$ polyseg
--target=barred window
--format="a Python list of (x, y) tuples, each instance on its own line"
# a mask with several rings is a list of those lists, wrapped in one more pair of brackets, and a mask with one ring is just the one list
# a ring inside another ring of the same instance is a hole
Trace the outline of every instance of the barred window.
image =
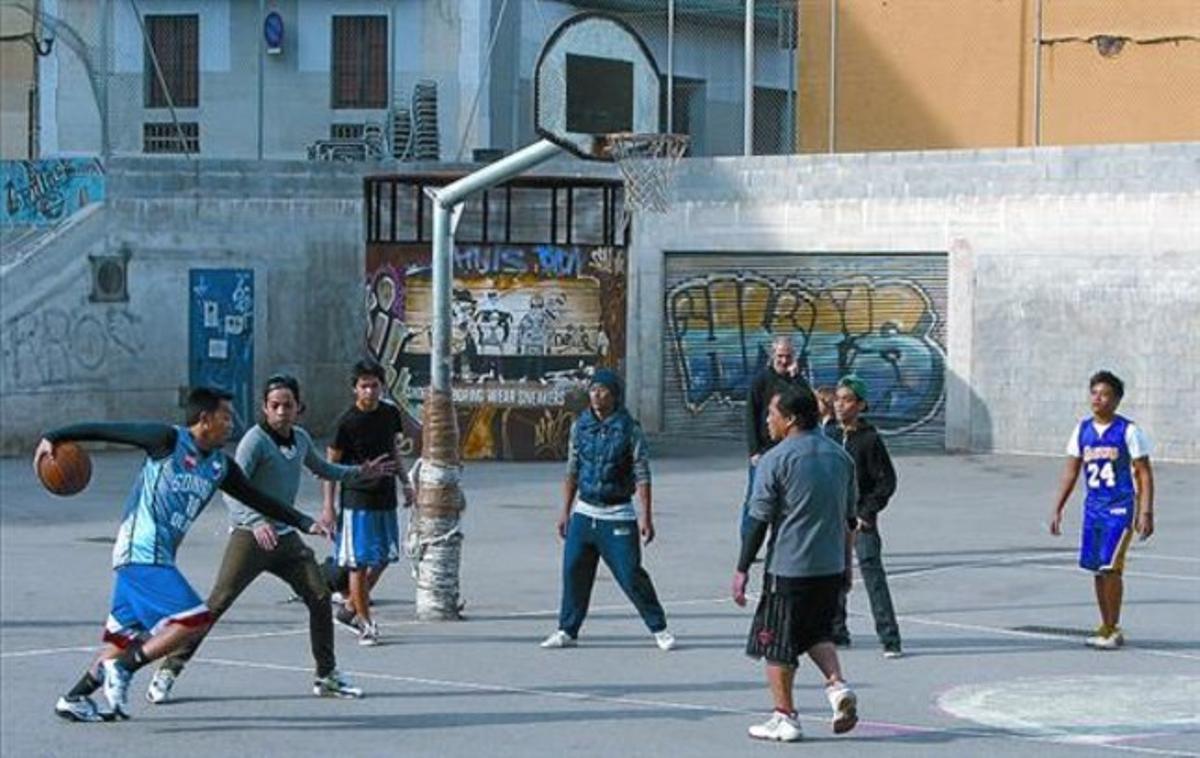
[(365, 123), (335, 123), (331, 124), (330, 133), (330, 138), (335, 140), (348, 139), (362, 139), (364, 135), (364, 131)]
[[(183, 15), (147, 15), (144, 20), (147, 39), (144, 59), (145, 103), (146, 108), (166, 108), (172, 104), (176, 107), (193, 108), (199, 106), (199, 16), (195, 14)], [(154, 65), (155, 57), (167, 88), (165, 93)]]
[(200, 152), (198, 122), (180, 122), (177, 129), (175, 122), (167, 122), (147, 122), (143, 124), (143, 152), (149, 154), (187, 153), (196, 154)]
[(333, 108), (386, 108), (388, 97), (388, 18), (381, 15), (362, 15), (358, 16), (334, 16), (332, 30), (331, 100)]

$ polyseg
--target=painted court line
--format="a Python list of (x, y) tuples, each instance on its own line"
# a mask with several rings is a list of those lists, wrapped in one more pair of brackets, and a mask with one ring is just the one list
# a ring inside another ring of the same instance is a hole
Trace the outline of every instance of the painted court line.
[[(626, 697), (462, 680), (437, 679), (355, 670), (345, 672), (360, 679), (369, 679), (480, 692), (504, 693), (573, 701), (625, 705), (727, 715), (761, 716), (761, 711), (739, 708), (664, 700)], [(1075, 735), (1044, 736), (1023, 734), (1005, 731), (968, 728), (944, 728), (880, 721), (860, 720), (860, 726), (873, 730), (1014, 740), (1089, 748), (1099, 748), (1153, 755), (1200, 758), (1200, 753), (1113, 743), (1101, 740), (1082, 741)], [(281, 671), (309, 674), (311, 668), (222, 658), (197, 658), (196, 662), (239, 668)], [(798, 720), (828, 725), (829, 718), (799, 713)], [(853, 735), (843, 739), (854, 740)]]
[[(206, 637), (206, 642), (213, 642), (264, 639), (308, 634), (310, 629), (306, 626), (269, 631), (234, 634), (211, 634)], [(98, 642), (93, 644), (6, 652), (0, 653), (0, 659), (14, 659), (70, 653), (95, 652), (101, 647)], [(542, 609), (544, 610), (518, 611), (491, 616), (482, 623), (512, 619), (539, 617), (556, 617), (559, 613), (558, 609)], [(694, 598), (663, 601), (664, 607), (679, 607), (697, 605), (711, 605), (731, 602), (731, 598)], [(439, 623), (410, 619), (387, 621), (385, 627), (414, 626)], [(591, 607), (591, 612), (601, 611), (622, 610), (629, 608), (625, 602), (620, 604), (596, 605)]]
[[(1082, 647), (1074, 637), (1038, 632), (1024, 631), (992, 626), (939, 620), (907, 615), (898, 615), (898, 620), (911, 623), (959, 630), (989, 633), (997, 635), (1069, 642), (1074, 647)], [(1125, 647), (1123, 652), (1187, 660), (1200, 661), (1200, 654), (1192, 654), (1161, 650), (1134, 645)], [(851, 615), (857, 616), (870, 617), (869, 613), (850, 611)]]
[[(1122, 574), (1128, 577), (1140, 577), (1183, 581), (1200, 582), (1200, 576), (1194, 575), (1178, 575), (1126, 570)], [(1062, 571), (1091, 573), (1077, 566), (1066, 566), (1043, 563), (1032, 563), (1017, 567), (1024, 568), (1035, 568)]]

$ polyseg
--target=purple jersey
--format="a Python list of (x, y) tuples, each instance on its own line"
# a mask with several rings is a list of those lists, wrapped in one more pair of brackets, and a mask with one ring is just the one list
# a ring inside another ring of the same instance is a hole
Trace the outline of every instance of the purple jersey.
[(1133, 423), (1128, 419), (1118, 415), (1102, 433), (1096, 430), (1094, 419), (1089, 418), (1082, 421), (1078, 429), (1078, 445), (1086, 487), (1085, 507), (1090, 510), (1103, 510), (1111, 512), (1115, 509), (1126, 509), (1131, 516), (1135, 491), (1132, 473), (1132, 457), (1126, 439), (1127, 428)]

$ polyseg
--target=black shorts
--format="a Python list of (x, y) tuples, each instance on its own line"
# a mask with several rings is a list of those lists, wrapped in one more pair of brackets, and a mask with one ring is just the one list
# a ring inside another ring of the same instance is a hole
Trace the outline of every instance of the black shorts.
[(746, 654), (756, 659), (765, 658), (769, 663), (795, 668), (801, 655), (820, 642), (832, 641), (832, 627), (844, 578), (843, 574), (826, 576), (798, 578), (786, 578), (782, 587), (768, 575), (764, 580), (765, 587), (756, 610), (747, 641)]

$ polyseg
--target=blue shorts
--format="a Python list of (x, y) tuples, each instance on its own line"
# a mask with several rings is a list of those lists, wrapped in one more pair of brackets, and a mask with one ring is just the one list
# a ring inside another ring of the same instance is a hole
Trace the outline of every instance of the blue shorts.
[(335, 556), (338, 565), (354, 569), (381, 567), (399, 560), (399, 529), (397, 512), (393, 510), (375, 510), (342, 508), (339, 517), (338, 527), (335, 537)]
[(1123, 571), (1127, 549), (1131, 541), (1134, 504), (1119, 507), (1090, 509), (1085, 507), (1083, 521), (1079, 562), (1080, 567), (1096, 573), (1111, 572), (1119, 574)]
[(169, 623), (177, 623), (187, 626), (196, 626), (211, 623), (212, 617), (209, 609), (176, 567), (132, 564), (116, 569), (110, 614), (106, 622), (103, 640), (122, 648), (140, 638), (154, 635)]

